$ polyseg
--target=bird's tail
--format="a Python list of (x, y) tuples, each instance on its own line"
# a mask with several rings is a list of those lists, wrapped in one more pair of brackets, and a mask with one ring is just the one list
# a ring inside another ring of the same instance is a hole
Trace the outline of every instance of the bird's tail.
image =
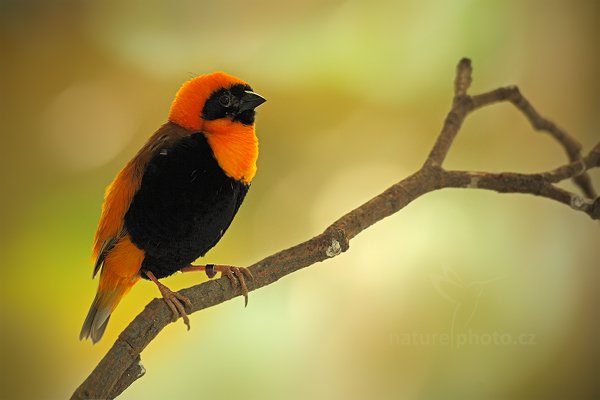
[(111, 314), (117, 306), (124, 295), (126, 295), (139, 279), (139, 275), (132, 277), (124, 277), (113, 274), (105, 267), (101, 273), (98, 290), (83, 324), (80, 334), (80, 340), (90, 338), (94, 344), (99, 341), (103, 335), (109, 320)]

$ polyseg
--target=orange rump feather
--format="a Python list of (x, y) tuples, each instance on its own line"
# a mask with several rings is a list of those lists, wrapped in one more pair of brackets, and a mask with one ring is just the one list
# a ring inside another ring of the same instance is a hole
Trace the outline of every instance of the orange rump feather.
[(90, 337), (94, 343), (100, 340), (107, 326), (110, 316), (121, 300), (140, 279), (139, 271), (144, 258), (144, 252), (135, 246), (127, 235), (120, 239), (110, 251), (106, 257), (102, 269), (97, 293), (83, 325), (80, 335), (80, 339), (86, 338)]

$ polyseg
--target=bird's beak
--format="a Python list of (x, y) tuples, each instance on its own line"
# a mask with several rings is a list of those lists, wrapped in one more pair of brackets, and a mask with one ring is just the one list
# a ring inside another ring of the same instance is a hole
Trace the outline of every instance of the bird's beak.
[(250, 91), (245, 91), (240, 100), (239, 109), (238, 113), (241, 113), (245, 111), (254, 109), (266, 101), (266, 99), (258, 94), (254, 92)]

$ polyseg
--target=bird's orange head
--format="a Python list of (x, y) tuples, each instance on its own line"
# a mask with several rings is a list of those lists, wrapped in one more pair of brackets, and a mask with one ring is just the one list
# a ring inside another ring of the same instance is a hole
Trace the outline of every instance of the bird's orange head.
[(208, 122), (226, 118), (243, 124), (250, 125), (254, 123), (254, 108), (266, 101), (263, 97), (253, 92), (251, 87), (243, 80), (223, 72), (217, 72), (199, 76), (184, 83), (178, 91), (170, 109), (169, 120), (193, 132), (205, 131)]
[(256, 172), (256, 161), (258, 154), (258, 142), (254, 129), (255, 108), (266, 101), (263, 97), (253, 92), (251, 87), (245, 82), (240, 79), (222, 72), (199, 76), (184, 83), (178, 91), (170, 109), (169, 120), (193, 133), (200, 132), (205, 135), (217, 161), (226, 174), (234, 179), (250, 183)]

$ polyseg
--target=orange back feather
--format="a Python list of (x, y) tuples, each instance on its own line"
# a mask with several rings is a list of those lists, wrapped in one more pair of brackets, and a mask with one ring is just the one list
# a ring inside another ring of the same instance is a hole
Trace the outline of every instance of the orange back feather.
[(100, 218), (95, 236), (92, 255), (95, 261), (98, 257), (104, 242), (118, 236), (124, 224), (124, 218), (134, 196), (140, 186), (144, 170), (147, 164), (157, 151), (175, 141), (189, 134), (189, 132), (173, 124), (167, 123), (160, 128), (148, 141), (130, 162), (119, 172), (114, 180), (107, 188)]

